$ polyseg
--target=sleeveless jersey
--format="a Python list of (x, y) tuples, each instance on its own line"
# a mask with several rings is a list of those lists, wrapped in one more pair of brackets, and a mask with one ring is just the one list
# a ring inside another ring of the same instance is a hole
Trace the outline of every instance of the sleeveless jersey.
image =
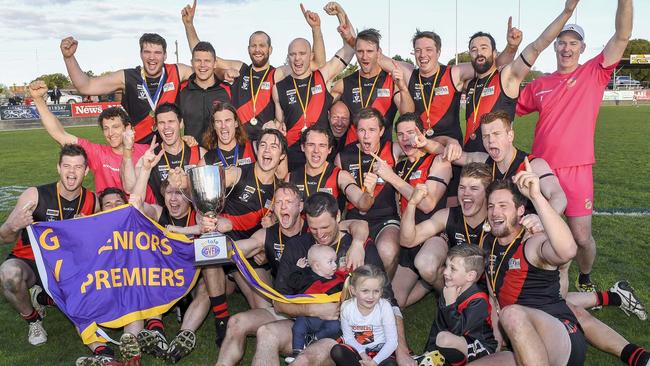
[[(142, 66), (124, 70), (125, 86), (121, 104), (124, 108), (132, 120), (135, 132), (135, 142), (145, 143), (150, 141), (155, 129), (155, 121), (153, 116), (153, 112), (148, 102), (141, 72)], [(155, 98), (156, 91), (160, 85), (161, 91), (156, 106), (166, 103), (176, 103), (180, 89), (180, 75), (176, 64), (164, 64), (165, 73), (163, 79), (147, 79), (147, 88), (152, 99)]]
[(289, 240), (308, 232), (308, 226), (306, 220), (304, 220), (302, 229), (296, 236), (288, 236), (281, 232), (280, 226), (279, 222), (266, 229), (264, 245), (264, 249), (267, 260), (271, 267), (271, 273), (273, 277), (275, 277), (284, 248), (284, 247)]
[[(343, 79), (343, 92), (341, 96), (341, 100), (348, 108), (352, 119), (364, 106), (376, 108), (380, 112), (384, 118), (385, 128), (384, 136), (391, 136), (393, 121), (397, 111), (397, 107), (393, 100), (395, 86), (391, 75), (382, 70), (376, 77), (366, 78), (361, 76), (361, 82), (359, 82), (359, 70)], [(356, 137), (356, 133), (352, 137)]]
[[(305, 163), (304, 153), (300, 149), (299, 143), (301, 132), (304, 126), (309, 127), (316, 125), (323, 128), (328, 128), (328, 112), (332, 103), (332, 97), (327, 88), (326, 83), (320, 71), (316, 70), (310, 76), (302, 79), (294, 79), (291, 75), (278, 82), (276, 86), (280, 103), (284, 116), (284, 121), (286, 126), (287, 132), (286, 136), (289, 148), (288, 158), (290, 166), (295, 164), (300, 165)], [(305, 122), (302, 106), (305, 106), (307, 118)], [(297, 91), (294, 85), (294, 80), (297, 86)]]
[(241, 175), (239, 181), (231, 188), (225, 201), (225, 205), (221, 216), (232, 221), (233, 229), (227, 234), (234, 240), (248, 239), (256, 231), (261, 228), (261, 220), (266, 213), (271, 209), (275, 187), (275, 183), (269, 184), (263, 184), (257, 181), (254, 169), (254, 164), (241, 166)]
[(481, 246), (484, 242), (484, 238), (486, 234), (483, 230), (483, 224), (485, 221), (481, 223), (475, 228), (471, 227), (469, 224), (465, 225), (464, 217), (460, 206), (458, 206), (449, 208), (449, 213), (445, 228), (445, 233), (448, 239), (449, 247), (464, 244), (473, 244)]
[[(243, 64), (239, 70), (239, 77), (234, 80), (233, 84), (225, 87), (230, 96), (233, 105), (237, 110), (237, 114), (251, 141), (256, 141), (261, 133), (263, 124), (275, 118), (275, 105), (272, 99), (272, 92), (275, 82), (274, 80), (275, 68), (271, 66), (267, 69), (259, 71), (252, 70), (252, 65)], [(252, 95), (256, 93), (255, 109), (253, 108)], [(256, 124), (249, 123), (254, 116), (258, 120)], [(250, 78), (252, 72), (252, 82)]]
[(290, 177), (290, 181), (296, 185), (302, 194), (303, 203), (311, 194), (318, 192), (326, 192), (332, 194), (337, 200), (339, 204), (339, 210), (343, 211), (345, 203), (345, 195), (339, 190), (338, 181), (339, 172), (342, 170), (332, 163), (328, 163), (322, 175), (322, 181), (321, 178), (321, 174), (314, 176), (305, 175), (305, 165), (303, 165), (291, 172)]
[[(238, 147), (228, 151), (221, 150), (221, 157), (217, 150), (219, 148), (208, 151), (203, 157), (205, 161), (206, 165), (218, 165), (226, 168), (234, 165), (237, 166), (243, 166), (255, 163), (256, 159), (251, 143), (249, 141), (244, 145), (238, 145)], [(237, 157), (235, 157), (235, 150), (237, 150)], [(224, 159), (226, 163), (225, 167), (223, 163)]]
[[(152, 168), (149, 180), (149, 185), (156, 196), (156, 200), (159, 205), (164, 207), (164, 194), (161, 190), (161, 183), (168, 178), (169, 170), (180, 166), (184, 171), (197, 165), (200, 160), (200, 154), (199, 145), (190, 147), (185, 143), (183, 143), (183, 148), (178, 154), (174, 155), (168, 153), (164, 153), (163, 156), (157, 164)], [(154, 151), (157, 154), (163, 148), (159, 145)]]
[[(530, 162), (535, 159), (535, 156), (527, 153), (516, 148), (516, 153), (514, 159), (511, 163), (507, 171), (503, 173), (499, 170), (497, 164), (489, 155), (485, 162), (492, 170), (492, 180), (510, 179), (514, 176), (521, 171), (525, 170), (525, 163), (524, 161), (527, 156)], [(530, 200), (526, 200), (526, 213), (536, 213), (534, 206)]]
[(168, 225), (183, 227), (188, 227), (193, 226), (197, 224), (196, 217), (196, 213), (190, 205), (190, 210), (187, 215), (180, 218), (173, 218), (170, 213), (166, 206), (162, 206), (163, 208), (160, 216), (158, 220), (159, 224), (164, 227)]
[(505, 94), (501, 81), (501, 74), (497, 69), (494, 73), (483, 78), (474, 78), (468, 83), (468, 87), (466, 101), (466, 126), (463, 150), (467, 152), (485, 152), (482, 139), (480, 127), (480, 120), (481, 116), (489, 112), (500, 110), (507, 112), (512, 120), (514, 120), (516, 104), (516, 98), (511, 98)]
[(485, 269), (489, 281), (496, 281), (495, 291), (500, 307), (516, 304), (526, 306), (543, 311), (559, 319), (571, 321), (576, 324), (578, 323), (574, 315), (560, 294), (560, 277), (558, 269), (550, 270), (535, 267), (526, 258), (524, 250), (526, 243), (518, 237), (509, 251), (506, 246), (500, 245), (492, 235), (488, 235), (485, 242), (490, 246), (487, 250), (491, 253)]
[[(399, 162), (394, 169), (398, 176), (415, 188), (416, 184), (423, 184), (427, 181), (430, 169), (436, 155), (430, 155), (428, 154), (421, 157), (414, 162), (410, 162), (407, 158)], [(446, 201), (446, 197), (443, 196), (436, 205), (436, 207), (428, 214), (416, 208), (416, 213), (415, 220), (417, 224), (428, 219), (438, 210), (445, 207)], [(403, 213), (406, 208), (409, 200), (400, 194), (400, 212)]]
[[(419, 115), (426, 132), (430, 127), (433, 131), (433, 135), (426, 137), (448, 136), (460, 141), (462, 140), (462, 134), (460, 126), (460, 116), (459, 118), (461, 92), (457, 90), (452, 79), (451, 74), (452, 66), (441, 65), (436, 79), (436, 74), (429, 77), (423, 77), (419, 75), (419, 70), (414, 70), (408, 83), (408, 88), (415, 105), (415, 113)], [(429, 106), (428, 116), (425, 104)], [(436, 85), (432, 86), (435, 81)], [(422, 86), (420, 83), (421, 78)]]
[[(78, 197), (71, 201), (59, 196), (57, 190), (57, 183), (52, 183), (36, 187), (38, 194), (38, 201), (35, 209), (32, 214), (34, 222), (55, 221), (71, 219), (77, 214), (90, 215), (94, 214), (96, 199), (94, 193), (82, 187), (81, 193)], [(26, 229), (22, 229), (16, 243), (11, 252), (15, 257), (34, 260), (34, 255), (32, 251), (28, 234)]]
[[(374, 194), (375, 199), (373, 205), (366, 213), (362, 213), (350, 203), (348, 203), (348, 213), (346, 218), (351, 219), (376, 220), (382, 220), (399, 219), (397, 212), (397, 207), (394, 187), (379, 178), (375, 187)], [(342, 168), (352, 174), (357, 184), (362, 187), (363, 174), (369, 171), (373, 162), (374, 158), (360, 151), (357, 144), (347, 146), (340, 155), (341, 164)], [(392, 141), (388, 141), (380, 148), (379, 157), (385, 161), (390, 167), (395, 167), (395, 160), (392, 153)]]

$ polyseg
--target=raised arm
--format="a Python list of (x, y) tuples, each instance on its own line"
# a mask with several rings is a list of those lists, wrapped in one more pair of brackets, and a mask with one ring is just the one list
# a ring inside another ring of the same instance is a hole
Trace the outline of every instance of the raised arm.
[(529, 199), (533, 204), (545, 230), (545, 234), (539, 234), (530, 239), (534, 252), (526, 254), (531, 256), (532, 263), (546, 263), (553, 266), (559, 266), (568, 262), (576, 255), (577, 247), (572, 234), (568, 226), (557, 212), (553, 208), (541, 192), (539, 177), (533, 172), (530, 163), (526, 157), (525, 162), (526, 169), (516, 174), (514, 180), (521, 193)]
[(605, 67), (612, 65), (620, 60), (626, 48), (630, 38), (633, 26), (633, 7), (632, 0), (619, 0), (615, 20), (615, 33), (606, 45), (603, 51), (604, 58), (603, 65)]
[(350, 33), (350, 28), (349, 24), (342, 24), (337, 28), (343, 40), (343, 46), (336, 52), (335, 56), (326, 63), (320, 70), (323, 75), (323, 78), (329, 82), (347, 67), (355, 53), (354, 49), (346, 42), (346, 35)]
[(326, 55), (323, 36), (321, 29), (321, 23), (320, 18), (317, 13), (310, 11), (305, 9), (301, 2), (300, 6), (302, 13), (306, 20), (312, 31), (313, 51), (312, 70), (318, 69), (326, 64)]
[[(328, 15), (337, 17), (340, 25), (346, 25), (346, 28), (340, 28), (338, 29), (342, 36), (345, 42), (353, 48), (355, 47), (356, 38), (355, 37), (355, 31), (353, 26), (349, 18), (344, 10), (341, 5), (336, 2), (330, 2), (325, 5), (323, 9)], [(342, 32), (345, 30), (345, 33)]]
[(398, 108), (399, 113), (402, 114), (416, 111), (415, 110), (415, 105), (411, 95), (408, 89), (408, 80), (403, 72), (401, 67), (393, 60), (392, 64), (393, 66), (391, 73), (395, 86), (396, 86), (393, 97), (394, 101)]
[[(120, 178), (125, 192), (131, 194), (136, 183), (136, 169), (141, 169), (142, 159), (138, 163), (138, 168), (134, 167), (132, 156), (133, 155), (134, 141), (134, 132), (130, 125), (128, 126), (123, 133), (122, 158), (120, 169)], [(154, 135), (152, 140), (154, 144), (156, 140), (156, 135)]]
[(29, 90), (39, 114), (43, 125), (50, 136), (61, 145), (70, 144), (77, 144), (77, 137), (67, 132), (59, 120), (48, 108), (44, 97), (47, 92), (47, 86), (43, 80), (36, 80), (29, 85)]
[[(143, 154), (137, 175), (136, 183), (133, 188), (131, 196), (135, 196), (143, 200), (146, 195), (148, 182), (151, 171), (153, 168), (160, 160), (164, 152), (163, 148), (158, 154), (153, 153), (158, 144), (156, 143), (154, 138), (148, 150)], [(162, 212), (162, 207), (155, 205), (144, 204), (144, 208), (143, 213), (147, 216), (154, 219), (158, 219)]]
[(554, 174), (547, 162), (541, 158), (536, 158), (530, 162), (533, 171), (540, 179), (540, 189), (543, 196), (547, 199), (549, 203), (558, 214), (563, 214), (567, 204), (567, 198), (559, 182), (559, 179)]
[[(355, 181), (353, 176), (347, 171), (342, 170), (339, 172), (338, 185), (340, 190), (342, 190), (348, 201), (361, 211), (364, 212), (370, 209), (374, 203), (374, 197), (368, 192), (359, 187)], [(340, 167), (340, 159), (338, 154), (335, 160), (335, 164)]]
[(125, 79), (123, 70), (110, 73), (106, 75), (91, 78), (81, 69), (75, 57), (75, 53), (79, 42), (72, 37), (62, 39), (60, 47), (68, 73), (73, 84), (80, 93), (86, 95), (102, 95), (111, 93), (118, 90), (123, 90), (125, 86)]
[(557, 37), (568, 20), (569, 20), (575, 9), (579, 0), (567, 0), (564, 9), (542, 33), (536, 40), (531, 43), (521, 52), (520, 56), (502, 70), (502, 73), (505, 79), (504, 90), (508, 96), (517, 97), (519, 93), (520, 84), (528, 73), (542, 51), (548, 47)]

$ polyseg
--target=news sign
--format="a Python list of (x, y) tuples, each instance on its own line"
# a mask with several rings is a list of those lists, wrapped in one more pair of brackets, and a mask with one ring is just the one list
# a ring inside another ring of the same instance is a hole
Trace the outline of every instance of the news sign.
[(122, 105), (118, 102), (99, 102), (97, 103), (77, 103), (72, 105), (72, 117), (95, 117), (100, 115), (104, 109), (112, 107), (118, 107)]

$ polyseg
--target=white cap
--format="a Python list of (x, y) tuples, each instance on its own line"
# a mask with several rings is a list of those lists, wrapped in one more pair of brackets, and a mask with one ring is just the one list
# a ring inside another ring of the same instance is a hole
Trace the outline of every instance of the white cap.
[(567, 31), (571, 31), (575, 32), (579, 36), (581, 40), (584, 40), (585, 36), (584, 31), (582, 27), (576, 24), (566, 24), (558, 36)]

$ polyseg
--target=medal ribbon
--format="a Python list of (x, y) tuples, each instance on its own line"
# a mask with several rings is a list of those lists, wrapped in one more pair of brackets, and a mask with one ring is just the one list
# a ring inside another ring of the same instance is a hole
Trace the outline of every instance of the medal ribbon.
[[(491, 266), (490, 271), (490, 283), (494, 292), (496, 293), (496, 284), (498, 276), (501, 266), (506, 258), (509, 251), (515, 242), (520, 238), (523, 233), (525, 229), (523, 227), (514, 239), (513, 239), (507, 247), (497, 267), (496, 272), (493, 271), (493, 266)], [(490, 256), (492, 258), (494, 258), (494, 249), (497, 245), (496, 242), (498, 238), (495, 238), (492, 245)]]
[[(318, 192), (320, 188), (325, 172), (326, 171), (328, 166), (328, 162), (326, 160), (324, 168), (321, 174), (317, 184), (316, 192)], [(307, 177), (306, 168), (305, 166), (304, 182), (306, 194), (307, 198), (308, 196), (309, 198), (310, 194), (308, 186), (308, 182)]]
[(145, 94), (147, 100), (152, 112), (155, 111), (156, 107), (162, 91), (164, 84), (166, 80), (166, 71), (164, 66), (162, 72), (158, 86), (155, 95), (155, 99), (151, 97), (149, 89), (146, 81), (146, 77), (143, 67), (141, 70), (141, 76), (143, 81), (142, 84)]
[(361, 104), (363, 108), (367, 108), (369, 104), (373, 94), (378, 78), (379, 77), (381, 73), (378, 73), (375, 77), (369, 94), (368, 98), (364, 103), (363, 93), (363, 89), (361, 81), (360, 71), (359, 70), (358, 75), (359, 95), (361, 100)]
[(430, 114), (430, 109), (433, 99), (435, 92), (436, 85), (440, 71), (440, 66), (438, 66), (438, 71), (436, 72), (434, 81), (432, 87), (431, 93), (428, 99), (428, 103), (427, 105), (426, 98), (427, 100), (424, 85), (421, 78), (420, 72), (418, 72), (418, 77), (421, 89), (422, 95), (422, 101), (427, 117), (427, 123), (426, 130), (431, 129)]
[(307, 118), (307, 109), (309, 102), (310, 95), (311, 89), (311, 83), (313, 75), (313, 72), (310, 76), (307, 87), (307, 91), (306, 96), (305, 103), (303, 103), (295, 78), (292, 77), (293, 82), (294, 86), (301, 108), (303, 112), (303, 128), (306, 128)]
[[(59, 188), (59, 184), (57, 182), (56, 186), (57, 200), (59, 211), (59, 217), (62, 222), (64, 220), (63, 215), (63, 209), (61, 201), (61, 197)], [(74, 216), (78, 215), (81, 207), (82, 195), (84, 193), (82, 188), (80, 195), (79, 196), (79, 201)]]
[(233, 164), (229, 165), (226, 160), (220, 148), (217, 147), (217, 154), (222, 163), (222, 164), (224, 168), (228, 168), (230, 166), (237, 166), (238, 158), (239, 145), (237, 143), (235, 146), (233, 160)]
[(483, 91), (489, 84), (491, 80), (497, 69), (495, 68), (488, 77), (486, 82), (481, 89), (481, 95), (479, 96), (478, 105), (475, 99), (477, 92), (477, 86), (480, 80), (478, 77), (474, 87), (474, 92), (472, 96), (472, 102), (474, 107), (473, 114), (473, 119), (471, 132), (476, 130), (476, 123), (478, 115), (480, 109), (480, 105), (482, 98)]
[(262, 84), (263, 84), (268, 73), (270, 69), (270, 65), (267, 67), (255, 92), (253, 91), (254, 87), (253, 76), (253, 69), (252, 64), (249, 70), (250, 89), (252, 105), (253, 109), (253, 118), (255, 118), (256, 114), (256, 104), (257, 98), (261, 89)]

